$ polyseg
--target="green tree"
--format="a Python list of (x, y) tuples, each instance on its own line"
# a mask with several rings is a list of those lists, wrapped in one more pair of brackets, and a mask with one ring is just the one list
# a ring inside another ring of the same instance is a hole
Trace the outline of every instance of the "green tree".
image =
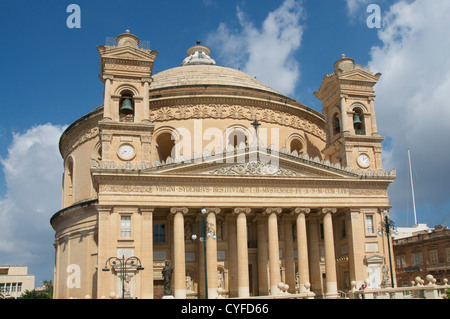
[(20, 298), (21, 299), (51, 299), (47, 293), (36, 292), (35, 290), (31, 290), (33, 291), (26, 290), (22, 295)]
[(53, 284), (51, 280), (49, 281), (44, 280), (43, 283), (44, 289), (45, 287), (44, 291), (40, 292), (36, 292), (36, 290), (31, 290), (33, 291), (26, 290), (19, 299), (52, 299), (53, 297)]

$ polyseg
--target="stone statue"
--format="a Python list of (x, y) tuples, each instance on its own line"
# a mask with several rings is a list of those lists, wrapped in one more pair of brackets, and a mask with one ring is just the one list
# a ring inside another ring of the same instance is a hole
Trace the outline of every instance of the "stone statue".
[(170, 265), (170, 261), (168, 260), (166, 260), (165, 265), (162, 270), (162, 274), (164, 281), (164, 295), (172, 295), (171, 286), (171, 281), (173, 270), (172, 266), (171, 268)]

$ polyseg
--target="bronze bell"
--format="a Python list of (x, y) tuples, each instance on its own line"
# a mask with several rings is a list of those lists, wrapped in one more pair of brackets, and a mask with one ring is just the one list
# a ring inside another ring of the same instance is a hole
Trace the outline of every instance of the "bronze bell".
[(134, 113), (134, 110), (132, 104), (131, 99), (127, 98), (125, 98), (120, 109), (120, 113), (122, 114), (129, 115)]
[(340, 123), (339, 119), (335, 119), (334, 122), (334, 128), (338, 130), (340, 129)]
[(355, 113), (353, 117), (353, 123), (356, 124), (362, 124), (360, 117), (360, 115), (356, 113)]

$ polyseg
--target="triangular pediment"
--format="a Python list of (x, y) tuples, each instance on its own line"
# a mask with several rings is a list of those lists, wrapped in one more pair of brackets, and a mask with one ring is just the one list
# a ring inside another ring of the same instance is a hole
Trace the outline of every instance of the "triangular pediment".
[(203, 155), (195, 154), (191, 157), (181, 156), (175, 159), (169, 158), (165, 161), (144, 162), (136, 163), (117, 163), (110, 161), (98, 161), (91, 158), (91, 170), (104, 173), (108, 172), (117, 173), (117, 172), (153, 176), (167, 176), (197, 178), (208, 177), (239, 178), (259, 178), (263, 177), (297, 179), (356, 180), (364, 179), (388, 181), (393, 181), (396, 176), (396, 170), (387, 171), (381, 170), (376, 171), (355, 169), (341, 167), (339, 163), (331, 163), (326, 160), (321, 160), (317, 155), (313, 158), (305, 154), (289, 153), (283, 149), (277, 150), (262, 148), (258, 150), (253, 150), (247, 149), (226, 150), (222, 153), (214, 154), (207, 152)]
[(111, 47), (102, 54), (102, 59), (130, 59), (135, 60), (154, 61), (157, 54), (155, 51), (151, 51), (140, 49), (133, 48), (133, 47), (126, 46), (124, 47)]
[(376, 83), (381, 75), (379, 73), (375, 75), (370, 72), (360, 69), (355, 69), (342, 73), (339, 74), (339, 80), (356, 81), (372, 82)]
[(225, 157), (221, 154), (218, 156), (200, 157), (176, 163), (162, 165), (151, 169), (152, 173), (181, 175), (214, 176), (243, 177), (272, 177), (295, 178), (316, 178), (320, 177), (329, 178), (353, 178), (358, 175), (351, 172), (335, 168), (337, 167), (323, 165), (323, 162), (317, 159), (306, 159), (276, 152), (272, 154), (261, 152), (247, 152), (239, 154), (234, 153)]

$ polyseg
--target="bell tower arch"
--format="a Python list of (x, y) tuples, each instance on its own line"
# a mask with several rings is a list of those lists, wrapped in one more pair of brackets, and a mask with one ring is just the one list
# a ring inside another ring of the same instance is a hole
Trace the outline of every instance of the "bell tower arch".
[(340, 59), (334, 63), (335, 72), (325, 75), (320, 88), (314, 94), (322, 103), (322, 112), (325, 116), (326, 122), (327, 143), (323, 152), (328, 160), (332, 163), (340, 163), (343, 167), (347, 166), (354, 169), (370, 170), (374, 171), (382, 169), (381, 153), (383, 137), (378, 134), (374, 104), (375, 98), (374, 88), (380, 77), (380, 73), (375, 74), (354, 64), (354, 60), (343, 55)]

